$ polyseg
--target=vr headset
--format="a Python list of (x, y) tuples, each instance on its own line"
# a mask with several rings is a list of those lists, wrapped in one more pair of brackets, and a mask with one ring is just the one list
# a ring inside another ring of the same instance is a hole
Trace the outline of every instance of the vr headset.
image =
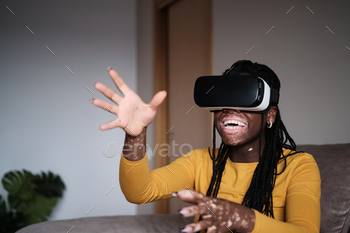
[(220, 76), (203, 76), (198, 78), (195, 83), (194, 96), (195, 103), (200, 107), (207, 108), (211, 111), (220, 111), (225, 108), (230, 109), (242, 110), (247, 112), (262, 113), (268, 110), (271, 105), (277, 105), (279, 100), (279, 94), (278, 90), (270, 88), (270, 87), (262, 78), (249, 75), (239, 75), (241, 68), (245, 61), (241, 61), (243, 62), (237, 67), (232, 66), (227, 72)]

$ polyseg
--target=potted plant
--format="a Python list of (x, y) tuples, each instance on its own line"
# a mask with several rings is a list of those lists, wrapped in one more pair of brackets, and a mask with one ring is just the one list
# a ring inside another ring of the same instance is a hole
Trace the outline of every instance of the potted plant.
[(21, 171), (11, 171), (5, 174), (2, 179), (2, 184), (5, 190), (8, 192), (7, 201), (0, 194), (0, 232), (12, 233), (23, 227), (36, 223), (47, 221), (58, 201), (62, 197), (65, 186), (59, 175), (54, 174), (50, 171), (46, 173), (42, 172), (39, 174), (34, 174), (24, 169)]

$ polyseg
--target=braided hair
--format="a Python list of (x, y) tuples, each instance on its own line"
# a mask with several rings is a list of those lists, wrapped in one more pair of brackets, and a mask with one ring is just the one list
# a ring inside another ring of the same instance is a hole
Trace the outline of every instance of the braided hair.
[[(274, 188), (277, 175), (283, 173), (286, 167), (286, 157), (296, 153), (283, 154), (283, 148), (289, 149), (295, 152), (296, 146), (294, 141), (290, 136), (286, 129), (286, 128), (281, 119), (280, 112), (277, 106), (277, 112), (275, 122), (272, 127), (266, 129), (265, 140), (265, 145), (263, 151), (261, 151), (261, 139), (263, 135), (264, 118), (264, 114), (261, 114), (261, 122), (259, 144), (259, 162), (255, 170), (249, 187), (243, 199), (242, 205), (252, 208), (270, 217), (274, 218), (273, 209), (273, 199), (272, 192)], [(229, 146), (222, 142), (216, 156), (216, 150), (215, 123), (215, 119), (214, 117), (213, 136), (213, 150), (208, 149), (213, 162), (213, 175), (208, 189), (206, 195), (208, 196), (217, 197), (220, 186), (222, 176), (227, 160), (230, 156), (230, 146)], [(254, 76), (263, 78), (270, 87), (280, 91), (280, 82), (276, 74), (267, 66), (249, 61), (244, 60), (234, 63), (233, 66), (240, 66), (240, 72), (248, 73)], [(284, 162), (284, 166), (281, 172), (277, 174), (277, 166), (281, 161)], [(229, 68), (225, 73), (230, 72)]]

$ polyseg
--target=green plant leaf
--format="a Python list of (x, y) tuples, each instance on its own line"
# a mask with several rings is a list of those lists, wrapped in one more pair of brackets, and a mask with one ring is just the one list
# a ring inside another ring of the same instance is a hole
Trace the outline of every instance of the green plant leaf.
[(47, 197), (62, 197), (65, 186), (59, 175), (56, 175), (49, 171), (47, 174), (43, 172), (42, 171), (41, 175), (36, 175), (33, 180), (34, 188), (34, 190), (38, 193)]
[(43, 221), (47, 221), (48, 217), (52, 214), (52, 210), (55, 206), (57, 204), (58, 198), (52, 197), (53, 198), (48, 198), (42, 195), (37, 194), (33, 200), (27, 201), (23, 201), (19, 203), (16, 209), (18, 211), (23, 213), (25, 217), (25, 223), (28, 225), (41, 222)]
[(7, 211), (6, 203), (4, 199), (3, 199), (1, 195), (0, 196), (0, 215), (5, 214)]
[(8, 197), (7, 201), (8, 201), (10, 211), (12, 209), (16, 209), (20, 202), (21, 203), (23, 200), (17, 196), (11, 195), (9, 193)]
[(23, 172), (19, 171), (10, 172), (6, 173), (2, 179), (2, 183), (5, 189), (6, 190), (7, 190), (10, 195), (17, 196), (21, 199), (25, 200), (29, 200), (33, 198), (33, 191), (31, 187), (31, 180), (33, 177), (32, 173), (28, 172), (30, 171), (23, 170)]
[(0, 214), (0, 233), (13, 233), (25, 226), (23, 213), (11, 211), (8, 211), (10, 212), (4, 214)]

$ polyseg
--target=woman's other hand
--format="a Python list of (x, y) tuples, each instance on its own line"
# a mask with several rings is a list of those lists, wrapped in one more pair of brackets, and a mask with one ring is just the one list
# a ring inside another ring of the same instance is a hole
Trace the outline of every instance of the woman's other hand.
[(240, 232), (250, 232), (254, 229), (255, 219), (255, 215), (254, 211), (247, 207), (223, 199), (208, 197), (196, 191), (183, 189), (177, 192), (176, 195), (183, 201), (193, 204), (195, 205), (182, 208), (179, 212), (182, 216), (187, 217), (201, 215), (202, 220), (196, 223), (188, 224), (180, 232), (196, 232), (207, 228), (207, 233), (232, 232), (236, 230)]
[(119, 90), (124, 96), (118, 94), (105, 85), (99, 82), (95, 83), (95, 88), (115, 103), (115, 105), (99, 99), (93, 99), (92, 103), (96, 106), (116, 115), (117, 115), (117, 118), (109, 122), (104, 124), (99, 127), (102, 130), (107, 130), (119, 127), (123, 129), (128, 134), (132, 136), (138, 136), (146, 126), (152, 122), (156, 114), (158, 108), (165, 98), (167, 93), (164, 91), (160, 91), (154, 96), (149, 104), (144, 103), (140, 97), (126, 85), (122, 78), (113, 69), (109, 68), (108, 72), (110, 76)]

